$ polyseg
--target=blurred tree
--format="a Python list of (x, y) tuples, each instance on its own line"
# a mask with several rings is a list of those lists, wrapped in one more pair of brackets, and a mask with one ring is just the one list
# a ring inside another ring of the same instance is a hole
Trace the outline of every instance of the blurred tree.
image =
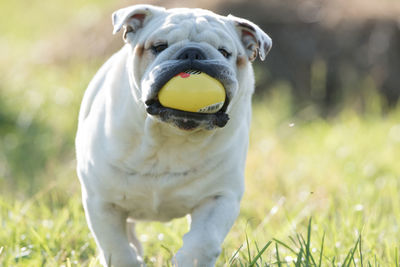
[(266, 88), (280, 80), (285, 80), (291, 82), (295, 105), (300, 107), (314, 102), (324, 111), (330, 111), (349, 99), (362, 99), (358, 102), (363, 103), (363, 91), (367, 81), (369, 86), (377, 89), (385, 98), (389, 106), (394, 106), (398, 101), (400, 94), (400, 76), (397, 74), (400, 68), (400, 28), (399, 24), (400, 8), (400, 3), (395, 1), (353, 1), (335, 0), (331, 1), (317, 0), (276, 0), (266, 1), (258, 0), (240, 1), (220, 1), (217, 8), (221, 12), (226, 14), (230, 13), (251, 19), (258, 24), (272, 37), (274, 44), (266, 64), (256, 64), (265, 77), (258, 77), (258, 88)]

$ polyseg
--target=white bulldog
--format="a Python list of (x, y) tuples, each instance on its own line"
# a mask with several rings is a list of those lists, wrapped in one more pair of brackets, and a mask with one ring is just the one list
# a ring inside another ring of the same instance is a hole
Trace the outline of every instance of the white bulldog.
[[(183, 246), (172, 259), (174, 266), (214, 266), (221, 249), (221, 245), (239, 213), (241, 199), (244, 189), (244, 172), (251, 115), (251, 99), (254, 88), (254, 77), (251, 62), (259, 55), (263, 61), (272, 45), (271, 39), (256, 25), (249, 21), (232, 16), (224, 17), (202, 9), (166, 9), (149, 5), (136, 5), (116, 11), (113, 15), (114, 34), (124, 28), (123, 36), (126, 45), (103, 65), (89, 85), (84, 96), (79, 116), (79, 125), (76, 139), (77, 171), (82, 187), (83, 203), (88, 223), (101, 252), (102, 264), (106, 266), (144, 266), (141, 245), (134, 232), (135, 221), (144, 220), (166, 221), (191, 214), (191, 229), (183, 238)], [(226, 100), (221, 110), (212, 114), (194, 113), (163, 107), (158, 100), (158, 93), (165, 83), (177, 74), (188, 69), (203, 72), (219, 80), (226, 90)]]

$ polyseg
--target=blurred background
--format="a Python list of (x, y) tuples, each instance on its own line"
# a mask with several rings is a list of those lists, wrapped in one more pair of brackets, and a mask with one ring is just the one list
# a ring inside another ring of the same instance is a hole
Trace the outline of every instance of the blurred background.
[[(75, 0), (67, 1), (18, 0), (0, 2), (0, 191), (6, 194), (12, 192), (34, 193), (46, 179), (53, 180), (61, 173), (60, 168), (74, 168), (74, 152), (73, 143), (80, 100), (87, 85), (97, 69), (108, 57), (122, 46), (121, 35), (113, 36), (110, 15), (115, 9), (139, 2), (135, 1)], [(396, 0), (365, 1), (359, 0), (290, 0), (178, 1), (144, 1), (140, 2), (173, 7), (185, 6), (207, 8), (224, 15), (231, 14), (249, 19), (261, 26), (273, 38), (274, 46), (266, 62), (255, 62), (255, 69), (257, 81), (256, 96), (258, 100), (272, 91), (289, 96), (290, 115), (305, 121), (321, 117), (325, 118), (335, 116), (348, 107), (359, 113), (378, 113), (383, 116), (397, 107), (400, 91), (400, 3)], [(73, 174), (67, 179), (76, 179)]]

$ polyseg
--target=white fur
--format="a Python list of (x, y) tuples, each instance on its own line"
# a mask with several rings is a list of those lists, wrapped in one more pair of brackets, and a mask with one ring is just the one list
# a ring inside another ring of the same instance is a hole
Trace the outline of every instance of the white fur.
[[(183, 238), (183, 246), (172, 260), (176, 266), (213, 266), (220, 252), (220, 247), (238, 214), (240, 201), (244, 190), (244, 172), (251, 112), (251, 97), (254, 85), (252, 68), (249, 62), (240, 67), (236, 67), (236, 56), (246, 54), (233, 20), (205, 11), (194, 11), (195, 16), (187, 16), (188, 10), (164, 10), (150, 6), (137, 6), (122, 12), (124, 17), (113, 16), (119, 28), (128, 23), (126, 16), (146, 10), (146, 20), (130, 24), (143, 26), (126, 35), (126, 45), (106, 62), (90, 83), (84, 97), (81, 108), (76, 142), (78, 173), (82, 187), (83, 202), (89, 226), (100, 249), (103, 264), (115, 266), (144, 266), (141, 258), (142, 248), (133, 231), (134, 222), (138, 220), (156, 220), (165, 221), (191, 213), (191, 229)], [(142, 79), (153, 66), (175, 51), (173, 45), (178, 49), (188, 43), (206, 43), (205, 49), (213, 56), (217, 52), (217, 45), (222, 42), (232, 51), (232, 60), (226, 62), (235, 69), (239, 86), (228, 109), (230, 119), (225, 127), (209, 131), (201, 129), (185, 131), (163, 122), (146, 113), (143, 97)], [(138, 44), (148, 45), (155, 38), (168, 40), (171, 49), (155, 59), (146, 53), (139, 62), (135, 50)], [(128, 224), (127, 234), (127, 218), (132, 218)], [(208, 23), (203, 19), (207, 16)]]

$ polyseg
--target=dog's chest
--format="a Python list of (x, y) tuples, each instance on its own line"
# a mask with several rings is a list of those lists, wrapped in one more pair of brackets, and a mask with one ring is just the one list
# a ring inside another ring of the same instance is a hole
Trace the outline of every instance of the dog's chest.
[(210, 191), (209, 184), (207, 176), (201, 178), (194, 173), (169, 173), (157, 177), (149, 176), (141, 176), (135, 175), (128, 178), (127, 186), (121, 190), (116, 203), (128, 212), (130, 217), (140, 220), (157, 220), (166, 221), (177, 217), (181, 217), (190, 212), (198, 203), (202, 199), (206, 197)]
[(135, 219), (144, 220), (169, 220), (190, 213), (193, 208), (213, 191), (213, 181), (216, 177), (215, 169), (218, 163), (206, 156), (199, 156), (199, 151), (193, 151), (188, 153), (191, 149), (185, 147), (181, 146), (174, 146), (172, 150), (169, 146), (161, 146), (152, 152), (150, 148), (147, 148), (145, 153), (135, 154), (134, 160), (131, 159), (129, 164), (132, 168), (132, 173), (120, 173), (123, 183), (120, 183), (114, 188), (118, 190), (111, 195), (117, 196), (114, 202), (119, 206), (128, 211), (130, 216)]
[(106, 166), (108, 171), (103, 171), (93, 184), (101, 195), (127, 212), (135, 219), (142, 220), (168, 220), (186, 215), (192, 211), (195, 206), (205, 199), (215, 194), (216, 190), (222, 191), (220, 186), (216, 186), (216, 181), (220, 180), (225, 161), (221, 154), (220, 147), (213, 142), (215, 136), (214, 132), (207, 132), (188, 135), (179, 135), (168, 127), (161, 128), (160, 124), (149, 124), (143, 134), (136, 134), (130, 139), (126, 135), (118, 138), (113, 138), (105, 155)]
[(181, 217), (190, 212), (193, 206), (190, 201), (187, 197), (175, 195), (175, 196), (166, 195), (164, 192), (159, 192), (155, 190), (149, 190), (142, 192), (142, 194), (134, 194), (126, 197), (126, 198), (121, 204), (128, 210), (129, 216), (135, 219), (140, 220), (153, 220), (166, 221), (170, 220), (174, 218)]

